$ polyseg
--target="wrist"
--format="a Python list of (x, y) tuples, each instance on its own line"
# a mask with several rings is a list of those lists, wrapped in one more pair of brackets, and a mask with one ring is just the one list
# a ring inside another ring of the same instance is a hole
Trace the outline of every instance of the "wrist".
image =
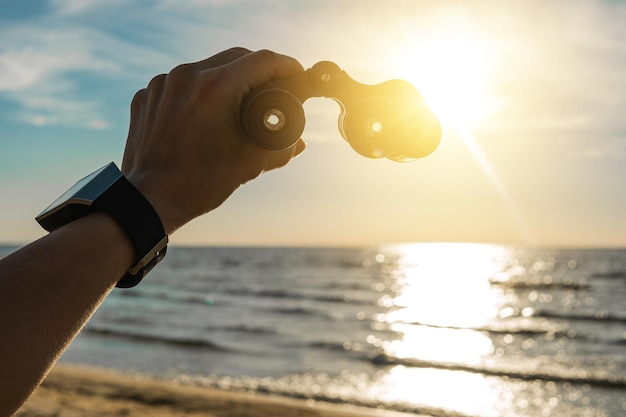
[(51, 231), (91, 213), (98, 212), (104, 212), (116, 221), (126, 233), (135, 248), (135, 261), (132, 266), (119, 282), (117, 286), (125, 288), (135, 286), (164, 257), (167, 250), (168, 237), (157, 212), (148, 199), (129, 181), (122, 174), (114, 163), (110, 163), (79, 181), (38, 216), (37, 220), (46, 230)]
[(153, 207), (159, 218), (166, 234), (170, 235), (188, 221), (183, 218), (182, 212), (175, 204), (171, 203), (172, 198), (171, 194), (162, 186), (162, 182), (157, 179), (149, 179), (144, 176), (125, 175), (128, 180), (147, 200)]

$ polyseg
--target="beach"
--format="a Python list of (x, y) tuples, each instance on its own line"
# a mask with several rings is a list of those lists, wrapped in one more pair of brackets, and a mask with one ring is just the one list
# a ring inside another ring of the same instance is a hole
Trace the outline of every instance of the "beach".
[(479, 244), (416, 244), (358, 248), (254, 248), (218, 247), (170, 248), (167, 258), (139, 287), (113, 290), (60, 359), (58, 365), (20, 416), (186, 415), (193, 416), (284, 416), (377, 415), (383, 410), (438, 417), (518, 417), (623, 416), (626, 409), (626, 249), (538, 249)]
[(301, 417), (351, 417), (362, 416), (399, 417), (403, 414), (350, 406), (345, 406), (256, 394), (236, 392), (204, 387), (185, 386), (169, 381), (154, 379), (90, 367), (63, 364), (56, 366), (29, 400), (15, 416), (22, 417), (42, 417), (46, 416), (65, 417), (133, 416), (170, 417), (174, 416), (205, 417), (271, 417), (278, 416)]

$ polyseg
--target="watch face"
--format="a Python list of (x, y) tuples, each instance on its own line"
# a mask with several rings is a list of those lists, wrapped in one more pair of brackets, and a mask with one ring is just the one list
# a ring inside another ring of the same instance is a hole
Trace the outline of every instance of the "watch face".
[(52, 230), (78, 217), (81, 213), (85, 214), (85, 207), (89, 207), (97, 197), (105, 191), (120, 178), (122, 174), (114, 163), (110, 163), (80, 180), (58, 198), (43, 211), (36, 219), (46, 230)]

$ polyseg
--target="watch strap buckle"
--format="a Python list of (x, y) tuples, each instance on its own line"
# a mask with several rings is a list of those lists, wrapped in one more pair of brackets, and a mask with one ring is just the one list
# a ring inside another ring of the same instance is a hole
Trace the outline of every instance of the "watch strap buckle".
[(168, 237), (167, 235), (159, 242), (141, 259), (133, 266), (129, 270), (115, 286), (119, 288), (129, 288), (137, 285), (165, 256), (167, 251)]

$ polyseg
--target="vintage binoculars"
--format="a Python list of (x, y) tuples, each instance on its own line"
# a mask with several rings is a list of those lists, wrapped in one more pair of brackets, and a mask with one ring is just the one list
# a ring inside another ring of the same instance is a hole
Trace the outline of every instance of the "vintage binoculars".
[(410, 83), (400, 80), (392, 80), (376, 85), (364, 85), (353, 80), (333, 62), (322, 61), (300, 74), (291, 78), (270, 81), (264, 85), (251, 91), (243, 100), (241, 110), (241, 123), (244, 130), (257, 145), (270, 150), (280, 150), (290, 148), (301, 137), (305, 124), (305, 116), (302, 104), (311, 97), (326, 97), (334, 99), (340, 105), (339, 129), (342, 136), (358, 154), (372, 158), (388, 158), (395, 161), (408, 161), (423, 157), (434, 151), (440, 142), (441, 126), (434, 114), (427, 106), (419, 93)]

